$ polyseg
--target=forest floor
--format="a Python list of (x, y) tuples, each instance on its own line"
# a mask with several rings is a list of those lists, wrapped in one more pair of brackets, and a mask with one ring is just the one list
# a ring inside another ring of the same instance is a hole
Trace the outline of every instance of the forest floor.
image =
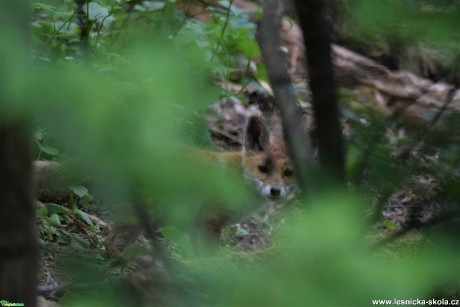
[[(85, 213), (89, 216), (94, 216), (101, 222), (92, 226), (81, 219), (81, 214), (69, 213), (67, 225), (60, 225), (61, 229), (53, 235), (45, 237), (42, 231), (41, 246), (40, 285), (57, 286), (67, 285), (73, 282), (75, 271), (71, 261), (79, 259), (87, 263), (95, 263), (93, 270), (110, 272), (116, 275), (122, 274), (126, 267), (117, 271), (113, 261), (106, 256), (103, 245), (104, 238), (110, 230), (108, 216), (99, 207), (90, 205)], [(418, 230), (405, 231), (414, 219), (421, 221), (428, 221), (440, 213), (440, 205), (432, 198), (438, 186), (437, 180), (429, 176), (418, 176), (411, 179), (406, 186), (392, 192), (381, 209), (381, 213), (375, 223), (374, 231), (368, 235), (368, 243), (377, 245), (399, 232), (403, 234), (378, 249), (378, 253), (383, 256), (387, 255), (396, 256), (414, 252), (426, 244), (425, 236)], [(220, 245), (238, 252), (253, 252), (269, 248), (272, 243), (272, 235), (275, 230), (285, 225), (284, 214), (288, 211), (302, 211), (301, 207), (294, 201), (287, 204), (266, 203), (239, 223), (230, 225), (222, 232)], [(248, 117), (260, 113), (256, 103), (251, 102), (254, 98), (254, 91), (242, 95), (248, 100), (243, 103), (234, 99), (223, 99), (211, 107), (204, 117), (208, 125), (214, 147), (218, 150), (238, 150), (242, 144), (244, 128)], [(370, 215), (375, 211), (374, 204), (378, 192), (375, 192), (374, 199), (370, 198), (368, 212), (363, 212), (363, 216)], [(311, 123), (309, 104), (304, 104), (305, 121)], [(58, 205), (64, 207), (68, 206), (69, 200), (63, 199)], [(140, 238), (141, 245), (149, 245), (148, 240)], [(67, 238), (69, 232), (78, 234)]]

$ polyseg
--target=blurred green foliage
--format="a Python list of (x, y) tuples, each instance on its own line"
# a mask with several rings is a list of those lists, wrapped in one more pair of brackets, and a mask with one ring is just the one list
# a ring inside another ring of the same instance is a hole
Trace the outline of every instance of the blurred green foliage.
[(390, 37), (394, 40), (401, 40), (406, 43), (411, 42), (418, 42), (421, 40), (428, 40), (446, 43), (451, 42), (453, 38), (458, 38), (458, 28), (460, 25), (460, 7), (456, 1), (392, 1), (388, 0), (380, 1), (362, 1), (358, 0), (353, 2), (353, 11), (356, 16), (357, 25), (370, 35), (386, 35)]
[[(207, 25), (187, 18), (175, 8), (174, 1), (142, 1), (128, 12), (124, 0), (100, 0), (88, 2), (85, 8), (90, 26), (89, 55), (83, 51), (74, 0), (32, 1), (32, 17), (30, 24), (31, 57), (21, 34), (5, 27), (0, 32), (1, 45), (0, 50), (0, 115), (3, 122), (25, 117), (39, 127), (35, 133), (40, 158), (60, 159), (76, 157), (85, 173), (103, 183), (103, 193), (120, 203), (140, 195), (151, 201), (153, 210), (161, 210), (167, 225), (162, 229), (166, 239), (176, 243), (174, 269), (165, 283), (157, 280), (156, 289), (174, 293), (162, 304), (193, 306), (306, 306), (354, 306), (371, 305), (371, 299), (433, 298), (443, 287), (458, 284), (458, 242), (435, 238), (419, 252), (406, 255), (388, 256), (368, 244), (366, 237), (371, 227), (362, 214), (369, 206), (355, 196), (336, 191), (311, 198), (303, 213), (286, 217), (286, 226), (275, 233), (274, 247), (252, 254), (243, 254), (225, 250), (197, 256), (183, 230), (195, 227), (197, 216), (208, 206), (217, 204), (233, 208), (242, 208), (248, 200), (241, 177), (222, 172), (219, 168), (192, 162), (182, 144), (191, 142), (196, 126), (192, 115), (218, 99), (222, 91), (213, 84), (216, 77), (227, 79), (231, 71), (238, 70), (237, 57), (243, 55), (248, 63), (260, 55), (254, 39), (254, 25), (233, 9), (229, 15), (215, 9), (215, 18)], [(372, 34), (383, 29), (382, 24), (392, 25), (391, 37), (405, 34), (401, 39), (433, 39), (445, 41), (455, 35), (458, 8), (447, 18), (436, 10), (420, 15), (403, 8), (393, 1), (361, 1), (355, 12), (357, 18)], [(74, 268), (85, 276), (91, 288), (72, 292), (64, 299), (63, 305), (99, 306), (132, 305), (124, 288), (94, 268), (96, 264), (85, 259)], [(349, 170), (357, 179), (398, 186), (402, 170), (392, 163), (386, 144), (376, 144), (372, 156), (351, 143)], [(68, 214), (50, 203), (38, 211), (43, 223), (40, 230), (45, 236), (54, 235)], [(381, 133), (379, 115), (375, 115), (370, 124), (361, 127), (363, 144), (375, 143)], [(445, 148), (453, 153), (444, 157), (448, 166), (458, 167), (458, 147), (451, 144)], [(68, 234), (72, 244), (88, 246), (73, 234)], [(73, 211), (84, 223), (91, 223), (85, 212)], [(449, 183), (458, 200), (455, 177)], [(86, 193), (80, 187), (73, 192), (82, 198)], [(400, 31), (400, 22), (409, 25), (406, 31)], [(357, 116), (355, 126), (362, 124)], [(227, 8), (231, 2), (221, 1)]]
[(205, 277), (203, 277), (203, 266), (196, 268), (195, 274), (201, 277), (200, 281), (207, 287), (213, 289), (212, 293), (217, 293), (209, 305), (248, 306), (258, 305), (269, 306), (369, 306), (373, 299), (383, 299), (423, 297), (434, 295), (433, 285), (457, 282), (457, 276), (451, 272), (458, 260), (457, 254), (448, 248), (432, 250), (399, 259), (383, 257), (363, 243), (367, 231), (362, 214), (363, 204), (360, 199), (338, 192), (333, 192), (328, 196), (313, 199), (304, 216), (288, 220), (289, 227), (281, 233), (278, 243), (275, 247), (260, 257), (256, 263), (246, 264), (236, 263), (232, 266), (223, 266), (219, 261), (213, 262), (205, 269)]

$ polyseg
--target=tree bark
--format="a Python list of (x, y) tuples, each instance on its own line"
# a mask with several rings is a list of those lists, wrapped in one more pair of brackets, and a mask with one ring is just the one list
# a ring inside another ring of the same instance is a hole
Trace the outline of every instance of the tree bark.
[(28, 131), (19, 123), (4, 125), (0, 126), (0, 194), (2, 198), (0, 204), (0, 299), (7, 300), (11, 303), (23, 303), (27, 306), (35, 306), (38, 263), (38, 255), (36, 239), (37, 235), (35, 227), (35, 212), (33, 186), (33, 177), (31, 147)]
[(291, 82), (285, 57), (280, 47), (280, 29), (284, 8), (283, 1), (275, 0), (269, 0), (264, 3), (264, 14), (258, 25), (256, 37), (260, 46), (267, 72), (273, 91), (276, 104), (280, 113), (284, 134), (288, 147), (296, 172), (296, 177), (304, 194), (308, 193), (311, 183), (311, 177), (313, 172), (313, 159), (309, 137), (302, 123), (301, 112), (297, 104), (297, 100), (293, 86)]
[(343, 139), (339, 119), (339, 113), (333, 67), (331, 57), (330, 27), (325, 20), (325, 0), (312, 0), (306, 1), (296, 0), (295, 5), (304, 37), (309, 77), (309, 82), (312, 95), (314, 115), (316, 129), (320, 166), (327, 176), (341, 183), (345, 182)]
[[(30, 8), (27, 0), (16, 0), (14, 1), (0, 1), (0, 40), (4, 45), (0, 50), (0, 113), (0, 260), (0, 300), (6, 300), (12, 303), (23, 303), (27, 306), (36, 306), (36, 293), (38, 262), (37, 234), (35, 228), (35, 207), (33, 185), (31, 137), (26, 121), (20, 119), (26, 116), (19, 110), (21, 101), (16, 101), (15, 90), (8, 86), (12, 83), (9, 79), (12, 70), (22, 71), (26, 66), (27, 54), (29, 50), (28, 38), (29, 18), (28, 13)], [(15, 79), (13, 83), (17, 85), (19, 80)]]

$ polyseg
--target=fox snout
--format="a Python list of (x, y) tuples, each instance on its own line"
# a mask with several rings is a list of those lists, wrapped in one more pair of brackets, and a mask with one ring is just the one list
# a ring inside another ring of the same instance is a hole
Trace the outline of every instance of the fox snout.
[(270, 200), (285, 200), (294, 195), (297, 189), (295, 185), (291, 186), (277, 186), (267, 185), (262, 182), (258, 181), (258, 191), (260, 195)]
[(272, 197), (276, 197), (280, 196), (281, 192), (281, 189), (280, 188), (276, 188), (272, 187), (271, 189), (270, 187), (270, 194)]

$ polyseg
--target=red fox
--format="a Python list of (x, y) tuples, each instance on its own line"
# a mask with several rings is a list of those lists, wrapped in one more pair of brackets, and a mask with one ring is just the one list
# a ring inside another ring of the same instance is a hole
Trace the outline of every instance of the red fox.
[[(288, 200), (295, 196), (298, 188), (292, 164), (287, 151), (280, 125), (265, 120), (257, 116), (253, 116), (248, 121), (244, 135), (243, 145), (240, 151), (219, 152), (207, 150), (199, 150), (187, 147), (187, 151), (191, 153), (191, 158), (206, 162), (211, 160), (223, 164), (231, 170), (236, 170), (240, 172), (247, 184), (254, 187), (260, 196), (271, 201), (280, 202)], [(141, 227), (137, 225), (117, 224), (105, 241), (106, 250), (111, 257), (119, 257), (125, 248), (136, 240), (141, 231)], [(219, 240), (221, 230), (235, 218), (235, 214), (215, 207), (207, 212), (203, 212), (201, 222), (209, 239)]]
[(238, 169), (242, 174), (247, 184), (254, 187), (261, 196), (272, 201), (281, 201), (289, 199), (294, 196), (298, 189), (294, 173), (293, 167), (286, 148), (281, 127), (278, 124), (271, 128), (261, 117), (253, 116), (248, 121), (245, 132), (242, 149), (241, 151), (231, 152), (196, 151), (195, 156), (204, 156), (225, 164), (232, 168)]
[[(190, 149), (192, 157), (200, 160), (221, 162), (229, 168), (239, 171), (248, 185), (253, 186), (262, 197), (271, 201), (283, 201), (288, 200), (294, 196), (298, 189), (292, 164), (287, 151), (280, 126), (264, 120), (260, 117), (254, 116), (249, 119), (245, 130), (242, 150), (232, 152), (220, 152)], [(117, 224), (106, 239), (105, 244), (108, 254), (113, 257), (118, 257), (128, 245), (134, 242), (143, 228), (139, 225)], [(210, 235), (218, 238), (221, 229), (231, 220), (228, 216), (222, 215), (219, 210), (215, 212), (204, 213), (203, 222)], [(57, 170), (60, 166), (53, 164), (48, 167), (39, 161), (35, 161), (35, 165), (38, 183), (42, 182), (43, 173)]]

